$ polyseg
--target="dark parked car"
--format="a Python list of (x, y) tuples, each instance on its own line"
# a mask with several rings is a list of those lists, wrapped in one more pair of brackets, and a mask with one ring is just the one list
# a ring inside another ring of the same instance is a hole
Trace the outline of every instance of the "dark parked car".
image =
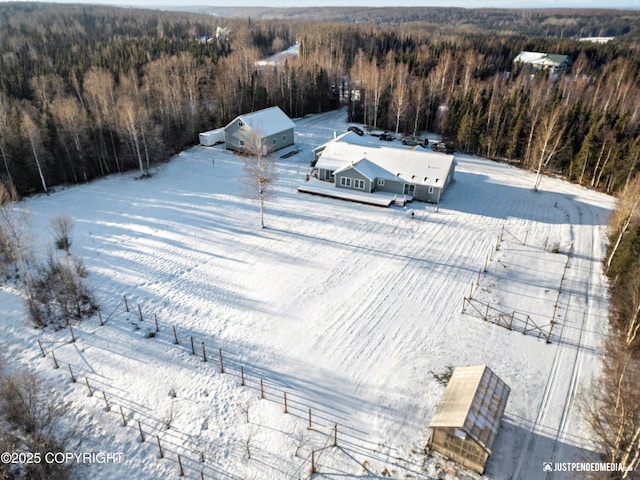
[(355, 133), (360, 136), (362, 136), (364, 135), (364, 131), (358, 127), (356, 126), (349, 126), (347, 130)]
[(385, 132), (385, 133), (380, 134), (379, 139), (381, 140), (388, 141), (392, 141), (394, 140), (394, 136), (391, 134)]
[(452, 154), (456, 151), (451, 147), (443, 142), (435, 142), (437, 143), (433, 143), (431, 147), (434, 152), (440, 152), (448, 154)]
[(403, 138), (402, 141), (403, 145), (414, 146), (419, 145), (425, 147), (428, 145), (428, 139), (423, 139), (419, 137), (412, 135), (410, 135)]

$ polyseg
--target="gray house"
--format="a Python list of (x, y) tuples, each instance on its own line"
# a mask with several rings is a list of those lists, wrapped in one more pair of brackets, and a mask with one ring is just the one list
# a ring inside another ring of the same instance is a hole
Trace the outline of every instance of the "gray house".
[(224, 128), (226, 149), (242, 152), (257, 152), (261, 147), (265, 155), (294, 144), (294, 123), (278, 106), (238, 116)]
[(360, 145), (349, 143), (346, 136), (330, 142), (324, 146), (315, 165), (314, 174), (320, 180), (334, 183), (336, 189), (352, 190), (369, 193), (378, 191), (392, 193), (409, 199), (438, 204), (449, 185), (454, 181), (455, 161), (454, 156), (422, 150), (369, 145)]

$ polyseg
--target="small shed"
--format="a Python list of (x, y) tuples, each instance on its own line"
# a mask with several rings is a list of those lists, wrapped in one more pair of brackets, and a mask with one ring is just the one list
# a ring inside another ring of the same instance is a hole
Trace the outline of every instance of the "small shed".
[(206, 146), (212, 146), (218, 144), (224, 143), (225, 137), (224, 128), (217, 128), (219, 129), (212, 130), (205, 132), (199, 133), (199, 140), (201, 145)]
[(511, 389), (486, 365), (456, 367), (453, 373), (429, 426), (431, 432), (429, 448), (482, 475), (488, 458), (492, 450)]
[(256, 152), (260, 145), (267, 154), (294, 144), (294, 132), (295, 124), (278, 106), (238, 116), (224, 128), (226, 149), (242, 152)]

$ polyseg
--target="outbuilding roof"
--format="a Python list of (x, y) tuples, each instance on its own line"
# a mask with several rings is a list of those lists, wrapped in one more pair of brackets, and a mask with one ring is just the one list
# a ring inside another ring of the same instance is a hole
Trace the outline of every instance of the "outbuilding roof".
[(275, 106), (269, 108), (241, 115), (234, 119), (230, 124), (239, 120), (249, 127), (253, 131), (260, 134), (261, 137), (267, 137), (295, 127), (294, 123), (279, 107)]
[(486, 365), (456, 367), (431, 421), (429, 427), (456, 428), (462, 430), (479, 444), (487, 453), (491, 452), (510, 393), (510, 388)]

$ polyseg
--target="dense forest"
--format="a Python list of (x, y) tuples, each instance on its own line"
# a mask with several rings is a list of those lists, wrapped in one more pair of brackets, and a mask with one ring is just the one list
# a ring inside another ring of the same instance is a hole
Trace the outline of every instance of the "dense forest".
[[(589, 26), (597, 13), (607, 28), (589, 27), (588, 34), (613, 33), (621, 35), (606, 45), (548, 34), (549, 18), (563, 18), (560, 12), (548, 14), (538, 26), (540, 36), (490, 32), (488, 25), (502, 17), (508, 33), (517, 23), (510, 17), (534, 19), (535, 13), (479, 12), (479, 32), (455, 34), (441, 29), (435, 34), (431, 23), (417, 20), (393, 26), (399, 10), (389, 9), (390, 24), (342, 21), (230, 18), (202, 14), (32, 3), (10, 3), (0, 6), (0, 178), (23, 195), (47, 190), (53, 185), (88, 181), (96, 177), (137, 167), (145, 175), (150, 166), (195, 143), (199, 132), (224, 125), (239, 114), (277, 104), (293, 118), (347, 105), (351, 120), (402, 134), (427, 130), (438, 133), (459, 150), (516, 162), (530, 168), (547, 168), (582, 184), (614, 193), (625, 185), (635, 172), (640, 152), (639, 72), (640, 60), (636, 31), (639, 12), (596, 12), (580, 17)], [(522, 50), (562, 53), (573, 59), (572, 70), (558, 77), (513, 66), (513, 59)], [(298, 42), (300, 55), (274, 68), (257, 68), (256, 61)], [(469, 24), (469, 13), (462, 19), (459, 9), (434, 9), (431, 16)], [(224, 27), (230, 34), (216, 37), (217, 27)], [(567, 13), (566, 24), (581, 24)]]

